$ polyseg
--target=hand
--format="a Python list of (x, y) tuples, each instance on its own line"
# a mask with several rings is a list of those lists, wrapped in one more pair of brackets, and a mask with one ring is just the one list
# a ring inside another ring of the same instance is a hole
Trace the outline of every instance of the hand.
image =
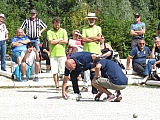
[(66, 92), (62, 92), (62, 96), (64, 99), (68, 99), (68, 96)]
[(50, 52), (48, 52), (48, 56), (50, 56)]
[(27, 52), (31, 53), (29, 52), (32, 52), (33, 48), (29, 48), (28, 47)]
[(126, 70), (131, 70), (131, 68), (130, 67), (126, 67)]
[(37, 52), (36, 48), (34, 46), (33, 51), (36, 52)]

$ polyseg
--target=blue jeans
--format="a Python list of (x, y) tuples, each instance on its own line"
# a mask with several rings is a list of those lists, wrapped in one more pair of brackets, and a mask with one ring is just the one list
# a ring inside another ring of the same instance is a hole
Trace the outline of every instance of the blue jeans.
[(2, 71), (6, 71), (6, 63), (5, 59), (6, 53), (6, 40), (2, 40), (4, 41), (0, 41), (0, 48), (1, 62), (1, 69)]
[[(156, 61), (156, 59), (149, 59), (145, 70), (144, 73), (145, 75), (150, 76), (152, 68), (152, 66)], [(160, 64), (157, 64), (159, 65), (155, 65), (158, 67), (160, 67)]]
[(34, 46), (38, 52), (40, 52), (39, 43), (40, 43), (39, 38), (37, 39), (33, 39), (35, 40), (30, 39), (30, 43), (31, 41), (34, 45)]

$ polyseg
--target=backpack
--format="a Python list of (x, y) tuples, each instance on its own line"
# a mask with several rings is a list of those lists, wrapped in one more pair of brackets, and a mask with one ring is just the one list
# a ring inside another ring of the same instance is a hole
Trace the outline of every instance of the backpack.
[[(14, 74), (15, 76), (17, 81), (22, 82), (22, 78), (21, 65), (20, 65), (16, 67), (13, 73), (12, 78), (13, 76)], [(26, 74), (27, 74), (27, 78), (30, 78), (30, 75), (31, 71), (29, 67), (27, 67)]]

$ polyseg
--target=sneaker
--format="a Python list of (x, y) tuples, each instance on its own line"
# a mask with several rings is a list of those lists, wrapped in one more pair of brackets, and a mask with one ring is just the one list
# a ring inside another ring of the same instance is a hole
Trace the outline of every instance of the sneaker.
[(113, 101), (116, 102), (120, 102), (122, 98), (122, 95), (121, 94), (117, 94), (116, 96), (117, 98)]
[(80, 94), (74, 93), (76, 94), (71, 95), (69, 98), (73, 100), (77, 99), (78, 97), (78, 99), (82, 98), (81, 94), (79, 93)]
[(23, 77), (22, 80), (22, 82), (27, 82), (27, 78), (25, 77)]
[(35, 82), (39, 82), (39, 81), (38, 77), (35, 77), (34, 80)]
[(115, 99), (115, 95), (113, 94), (109, 96), (108, 96), (103, 99), (103, 101), (108, 102), (113, 102)]
[(141, 85), (145, 84), (149, 77), (150, 76), (146, 76), (141, 82), (140, 85)]
[(81, 92), (88, 92), (88, 88), (83, 87), (81, 90)]

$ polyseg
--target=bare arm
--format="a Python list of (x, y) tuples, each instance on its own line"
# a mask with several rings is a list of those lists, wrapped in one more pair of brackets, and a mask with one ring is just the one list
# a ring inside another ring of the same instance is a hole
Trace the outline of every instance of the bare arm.
[(155, 58), (155, 47), (156, 47), (155, 43), (154, 43), (150, 56), (151, 58)]
[(36, 49), (37, 48), (33, 48), (34, 53), (35, 51), (36, 57), (36, 62), (39, 62), (40, 60), (39, 55)]
[(48, 28), (43, 28), (40, 32), (41, 35), (42, 33), (43, 32)]
[(96, 66), (95, 71), (95, 78), (99, 78), (99, 73), (102, 66), (99, 62)]
[(67, 84), (68, 80), (68, 76), (64, 76), (63, 82), (62, 85), (62, 96), (63, 98), (67, 97), (67, 93), (65, 91)]
[(126, 69), (128, 70), (132, 69), (130, 67), (130, 61), (131, 57), (129, 55), (127, 58)]

